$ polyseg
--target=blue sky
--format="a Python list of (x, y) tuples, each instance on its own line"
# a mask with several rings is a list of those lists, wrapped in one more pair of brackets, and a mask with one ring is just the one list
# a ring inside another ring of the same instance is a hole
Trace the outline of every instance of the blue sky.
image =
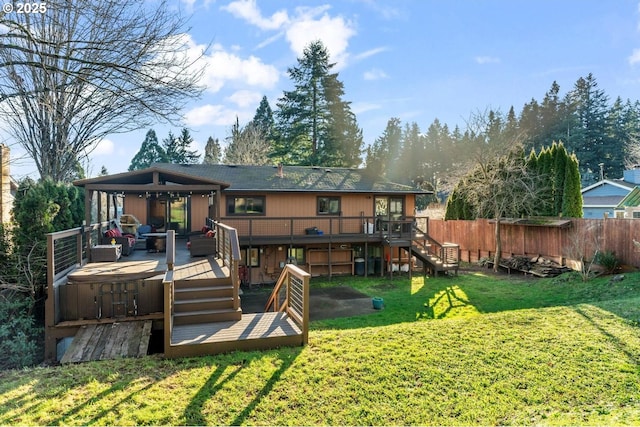
[[(506, 113), (511, 105), (519, 113), (524, 103), (534, 98), (540, 102), (555, 80), (565, 95), (578, 78), (593, 73), (599, 85), (611, 98), (640, 100), (640, 3), (636, 0), (527, 0), (341, 0), (337, 1), (215, 0), (175, 0), (170, 6), (190, 16), (190, 29), (185, 39), (195, 52), (210, 43), (203, 61), (207, 67), (202, 83), (208, 86), (201, 99), (191, 102), (184, 112), (184, 125), (191, 130), (197, 149), (202, 150), (208, 137), (216, 137), (223, 143), (237, 114), (242, 125), (251, 119), (263, 95), (267, 96), (273, 108), (284, 90), (293, 89), (286, 70), (296, 65), (304, 47), (312, 40), (321, 39), (327, 47), (345, 88), (345, 100), (351, 101), (367, 145), (380, 136), (390, 118), (397, 117), (404, 123), (416, 122), (423, 131), (437, 118), (451, 127), (463, 126), (470, 115), (489, 108)], [(125, 172), (144, 138), (146, 129), (127, 134), (111, 135), (100, 143), (91, 156), (89, 175), (96, 175), (104, 164), (110, 173)], [(37, 173), (24, 161), (11, 166), (16, 177)], [(171, 128), (177, 134), (180, 128), (159, 124), (153, 127), (162, 139)]]

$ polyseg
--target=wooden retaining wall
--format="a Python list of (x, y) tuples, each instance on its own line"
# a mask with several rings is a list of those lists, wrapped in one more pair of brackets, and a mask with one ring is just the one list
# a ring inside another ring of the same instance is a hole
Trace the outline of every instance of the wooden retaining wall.
[[(640, 267), (640, 246), (634, 245), (634, 240), (640, 242), (640, 220), (635, 219), (571, 219), (569, 227), (555, 227), (535, 225), (502, 224), (502, 245), (504, 258), (514, 255), (539, 255), (563, 263), (570, 263), (581, 252), (588, 257), (592, 256), (596, 247), (601, 251), (613, 251), (622, 264)], [(485, 219), (471, 221), (429, 219), (429, 234), (438, 241), (456, 243), (460, 245), (461, 261), (476, 262), (481, 258), (490, 256), (495, 253), (495, 222)]]

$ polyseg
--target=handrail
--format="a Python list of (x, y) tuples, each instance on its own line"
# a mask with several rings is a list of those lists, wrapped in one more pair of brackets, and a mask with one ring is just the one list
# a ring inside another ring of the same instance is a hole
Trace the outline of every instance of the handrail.
[(237, 229), (216, 221), (210, 218), (206, 218), (206, 226), (215, 231), (216, 247), (216, 257), (222, 260), (225, 266), (229, 268), (229, 273), (231, 277), (233, 286), (233, 292), (234, 310), (240, 308), (239, 295), (240, 284), (239, 271), (239, 267), (241, 260), (241, 255)]
[(265, 312), (271, 311), (282, 312), (286, 312), (301, 328), (303, 332), (303, 344), (308, 344), (309, 314), (309, 284), (311, 275), (293, 264), (286, 264), (265, 306)]
[[(228, 216), (221, 218), (221, 221), (240, 231), (242, 236), (250, 239), (262, 237), (287, 237), (291, 239), (306, 235), (316, 234), (315, 229), (326, 237), (346, 235), (360, 235), (373, 238), (380, 239), (390, 234), (399, 234), (406, 238), (413, 231), (411, 226), (415, 221), (414, 217), (408, 216), (401, 219), (390, 219), (386, 217), (378, 216), (319, 216), (295, 217), (262, 217)], [(213, 229), (213, 224), (207, 223), (209, 227)]]
[(459, 245), (451, 243), (445, 243), (443, 244), (434, 239), (415, 225), (414, 229), (418, 232), (423, 235), (423, 239), (418, 240), (417, 238), (413, 243), (417, 243), (424, 248), (426, 252), (437, 257), (445, 264), (459, 264)]
[(171, 335), (173, 327), (174, 299), (174, 270), (168, 270), (165, 274), (162, 282), (163, 288), (163, 301), (164, 299), (163, 316), (164, 350), (164, 354), (170, 354), (171, 348)]

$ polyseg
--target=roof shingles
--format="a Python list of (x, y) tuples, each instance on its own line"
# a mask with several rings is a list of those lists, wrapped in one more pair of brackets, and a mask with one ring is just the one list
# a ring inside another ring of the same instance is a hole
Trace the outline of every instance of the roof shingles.
[(374, 192), (387, 193), (391, 192), (412, 193), (427, 193), (409, 186), (373, 178), (360, 169), (293, 166), (284, 166), (281, 178), (278, 168), (274, 166), (237, 165), (201, 165), (155, 164), (154, 167), (168, 171), (196, 176), (216, 181), (227, 182), (231, 184), (225, 191), (229, 192), (240, 191), (260, 191), (271, 192), (276, 191), (299, 192)]

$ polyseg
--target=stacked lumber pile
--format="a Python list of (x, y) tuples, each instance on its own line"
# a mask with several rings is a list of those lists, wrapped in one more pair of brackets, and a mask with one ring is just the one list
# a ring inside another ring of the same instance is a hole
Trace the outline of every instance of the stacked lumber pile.
[(504, 268), (509, 270), (514, 269), (529, 274), (535, 275), (541, 277), (554, 277), (564, 273), (572, 271), (570, 268), (561, 265), (553, 261), (540, 256), (538, 256), (531, 258), (524, 256), (514, 256), (508, 259), (503, 259), (500, 264)]

